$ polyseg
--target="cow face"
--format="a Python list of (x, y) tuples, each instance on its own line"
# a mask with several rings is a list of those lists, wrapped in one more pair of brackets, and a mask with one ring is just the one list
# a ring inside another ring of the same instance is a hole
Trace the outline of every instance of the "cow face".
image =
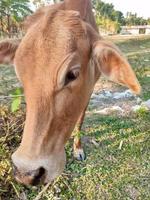
[(129, 64), (123, 57), (118, 49), (113, 45), (103, 40), (92, 28), (92, 27), (81, 20), (78, 12), (70, 11), (51, 11), (45, 14), (29, 28), (25, 36), (20, 43), (11, 41), (4, 41), (0, 43), (0, 54), (1, 62), (10, 61), (14, 63), (17, 75), (23, 86), (27, 107), (25, 124), (22, 141), (19, 148), (12, 156), (15, 172), (16, 179), (20, 182), (26, 184), (35, 184), (41, 181), (46, 182), (52, 181), (56, 177), (62, 173), (65, 165), (65, 154), (64, 147), (66, 142), (70, 136), (81, 113), (87, 105), (95, 83), (97, 78), (101, 73), (117, 83), (123, 84), (129, 87), (137, 93), (141, 90), (136, 78)]

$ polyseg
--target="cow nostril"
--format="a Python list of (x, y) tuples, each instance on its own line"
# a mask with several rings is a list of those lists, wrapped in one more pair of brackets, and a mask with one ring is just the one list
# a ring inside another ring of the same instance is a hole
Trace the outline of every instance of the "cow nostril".
[(23, 170), (18, 170), (18, 166), (17, 168), (12, 162), (12, 170), (13, 174), (17, 181), (22, 183), (26, 185), (36, 185), (40, 183), (40, 182), (44, 180), (46, 174), (46, 170), (42, 167), (38, 168), (38, 169), (26, 172)]
[(33, 177), (32, 185), (37, 185), (41, 180), (44, 176), (45, 174), (45, 169), (42, 167), (40, 167), (40, 168), (35, 171), (34, 170)]
[(37, 171), (35, 175), (35, 178), (41, 178), (45, 173), (45, 169), (42, 167), (40, 167)]

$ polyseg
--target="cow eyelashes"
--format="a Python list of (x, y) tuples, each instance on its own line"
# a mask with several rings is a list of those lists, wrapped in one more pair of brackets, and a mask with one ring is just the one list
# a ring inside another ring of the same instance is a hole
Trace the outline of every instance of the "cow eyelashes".
[[(70, 62), (70, 59), (68, 63), (66, 63), (63, 65), (62, 66), (58, 72), (57, 79), (57, 81), (58, 89), (62, 89), (69, 84), (73, 83), (72, 85), (73, 87), (74, 83), (76, 83), (76, 81), (74, 80), (78, 79), (78, 78), (80, 74), (81, 67), (80, 63), (74, 64), (75, 62), (74, 60), (71, 60)], [(74, 63), (72, 63), (73, 61), (74, 61)]]
[(65, 79), (65, 86), (71, 82), (77, 79), (80, 73), (79, 74), (80, 70), (80, 67), (75, 67), (77, 68), (74, 68), (67, 72)]

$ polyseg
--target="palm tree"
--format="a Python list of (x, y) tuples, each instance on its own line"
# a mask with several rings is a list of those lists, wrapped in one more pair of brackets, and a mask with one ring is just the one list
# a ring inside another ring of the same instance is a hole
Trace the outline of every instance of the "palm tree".
[(1, 0), (0, 3), (0, 23), (1, 31), (3, 32), (7, 32), (9, 37), (11, 36), (11, 29), (12, 25), (18, 26), (18, 24), (22, 21), (24, 17), (33, 12), (31, 10), (29, 7), (29, 0)]

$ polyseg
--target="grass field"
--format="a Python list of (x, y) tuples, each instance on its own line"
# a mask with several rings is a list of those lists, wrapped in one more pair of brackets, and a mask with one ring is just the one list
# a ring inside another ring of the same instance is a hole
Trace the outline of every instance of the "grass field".
[[(85, 161), (81, 162), (74, 160), (72, 154), (72, 137), (66, 146), (67, 158), (67, 165), (64, 174), (52, 183), (44, 193), (44, 190), (39, 200), (45, 200), (97, 200), (150, 200), (150, 113), (145, 111), (141, 111), (136, 114), (132, 114), (128, 116), (121, 117), (113, 115), (107, 116), (102, 116), (94, 114), (91, 109), (87, 114), (83, 128), (85, 133), (83, 140), (87, 158)], [(20, 136), (22, 132), (24, 119), (24, 111), (21, 110), (14, 114), (9, 111), (9, 102), (1, 100), (0, 113), (0, 196), (0, 200), (13, 200), (17, 199), (28, 200), (34, 200), (45, 186), (35, 187), (26, 187), (19, 184), (12, 178), (10, 158), (11, 154), (19, 144), (20, 140)], [(122, 50), (128, 58), (134, 69), (138, 77), (143, 89), (143, 91), (140, 97), (144, 100), (150, 99), (150, 37), (130, 38), (116, 38), (108, 38), (114, 41)], [(0, 73), (0, 95), (6, 96), (13, 88), (18, 86), (15, 76), (12, 69), (7, 67), (2, 67)]]

